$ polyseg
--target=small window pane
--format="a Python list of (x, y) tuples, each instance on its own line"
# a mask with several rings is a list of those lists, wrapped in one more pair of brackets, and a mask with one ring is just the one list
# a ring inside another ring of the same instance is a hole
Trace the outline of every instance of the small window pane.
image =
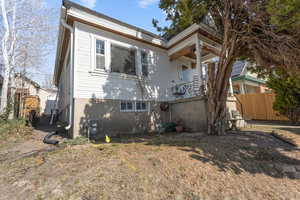
[(121, 110), (126, 110), (126, 103), (122, 102), (121, 103)]
[(104, 45), (105, 47), (104, 43), (105, 45), (104, 41), (100, 40), (96, 40), (96, 52), (97, 54), (101, 54), (104, 55), (105, 51)]
[(141, 110), (142, 108), (141, 103), (139, 102), (136, 103), (136, 108), (137, 110)]
[(96, 55), (96, 68), (99, 69), (105, 69), (105, 56), (101, 55)]
[(141, 55), (143, 65), (144, 64), (148, 64), (148, 57), (146, 52), (142, 52)]
[(142, 110), (146, 110), (146, 103), (144, 101), (141, 106), (142, 108)]
[(133, 110), (133, 106), (132, 102), (127, 102), (127, 110)]
[(148, 54), (145, 52), (141, 52), (141, 56), (142, 70), (142, 75), (144, 76), (148, 76)]

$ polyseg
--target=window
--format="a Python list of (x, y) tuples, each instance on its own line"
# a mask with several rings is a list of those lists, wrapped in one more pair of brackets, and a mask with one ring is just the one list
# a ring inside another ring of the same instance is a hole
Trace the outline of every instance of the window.
[(183, 65), (182, 66), (182, 71), (181, 69), (182, 77), (182, 81), (187, 82), (188, 82), (192, 81), (192, 77), (193, 75), (192, 70), (190, 70), (187, 66)]
[(111, 44), (111, 70), (112, 72), (123, 73), (131, 75), (136, 75), (135, 59), (136, 51), (135, 49), (128, 48), (116, 45), (115, 44)]
[(134, 107), (133, 102), (129, 102), (123, 101), (125, 102), (121, 102), (120, 110), (123, 112), (127, 112), (134, 111)]
[(147, 103), (145, 102), (136, 102), (136, 111), (147, 111)]
[(96, 43), (96, 69), (105, 69), (105, 42), (102, 40), (98, 40), (97, 38)]
[(141, 112), (146, 111), (148, 110), (148, 106), (147, 102), (143, 102), (139, 101), (138, 102), (126, 101), (122, 101), (120, 104), (120, 108), (121, 112)]
[(142, 51), (141, 54), (142, 71), (142, 75), (146, 77), (148, 76), (148, 69), (149, 63), (148, 54), (146, 52)]

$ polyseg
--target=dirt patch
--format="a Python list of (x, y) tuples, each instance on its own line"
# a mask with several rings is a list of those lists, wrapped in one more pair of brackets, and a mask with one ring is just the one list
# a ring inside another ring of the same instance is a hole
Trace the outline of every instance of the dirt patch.
[[(286, 176), (277, 167), (282, 164), (295, 166), (300, 165), (300, 156), (299, 151), (267, 134), (255, 131), (248, 131), (237, 134), (231, 134), (226, 136), (214, 137), (201, 134), (196, 135), (190, 134), (159, 136), (112, 138), (112, 143), (105, 144), (64, 145), (50, 150), (42, 146), (43, 151), (37, 154), (19, 158), (11, 162), (11, 157), (15, 158), (20, 152), (8, 155), (5, 160), (0, 161), (0, 199), (76, 199), (80, 200), (107, 199), (143, 199), (147, 200), (166, 199), (182, 200), (227, 199), (300, 199), (300, 181)], [(40, 149), (41, 141), (32, 140), (23, 141), (25, 147), (27, 142)], [(7, 145), (6, 151), (11, 151), (15, 147)]]

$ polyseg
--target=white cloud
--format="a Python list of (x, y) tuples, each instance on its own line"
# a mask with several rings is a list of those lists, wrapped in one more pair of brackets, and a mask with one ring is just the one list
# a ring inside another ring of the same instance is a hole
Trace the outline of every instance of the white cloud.
[(139, 0), (139, 2), (138, 3), (141, 8), (145, 8), (149, 6), (158, 2), (160, 0)]
[(96, 0), (80, 0), (81, 3), (85, 6), (92, 9), (93, 8), (96, 6)]

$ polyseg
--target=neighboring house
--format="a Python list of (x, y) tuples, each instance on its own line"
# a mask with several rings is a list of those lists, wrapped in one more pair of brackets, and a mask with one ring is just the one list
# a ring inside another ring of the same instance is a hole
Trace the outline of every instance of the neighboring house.
[(234, 94), (238, 94), (259, 93), (263, 93), (268, 92), (271, 90), (270, 89), (266, 87), (266, 81), (260, 78), (258, 78), (256, 73), (252, 73), (248, 68), (249, 68), (251, 64), (245, 61), (237, 61), (233, 66), (233, 68), (231, 76)]
[(30, 95), (34, 96), (38, 96), (40, 100), (40, 114), (43, 115), (50, 115), (52, 109), (55, 109), (55, 103), (57, 92), (57, 90), (55, 89), (42, 88), (39, 84), (29, 78), (25, 76), (17, 76), (15, 80), (15, 84), (16, 92), (15, 90), (16, 95), (19, 95), (23, 90), (23, 96), (27, 96)]
[[(18, 74), (18, 75), (15, 76), (15, 80), (14, 85), (10, 85), (9, 88), (9, 96), (11, 93), (13, 89), (14, 91), (15, 108), (14, 113), (15, 111), (15, 116), (18, 117), (20, 112), (19, 113), (19, 109), (23, 106), (20, 106), (19, 101), (22, 97), (29, 96), (38, 96), (40, 101), (40, 114), (50, 115), (51, 113), (51, 109), (55, 109), (55, 103), (57, 92), (57, 90), (53, 89), (49, 89), (41, 88), (41, 86), (37, 83), (26, 76), (22, 76)], [(1, 94), (3, 77), (1, 75), (0, 78), (0, 96)]]
[(162, 123), (181, 119), (189, 130), (194, 131), (205, 130), (207, 126), (206, 107), (204, 92), (206, 79), (206, 66), (217, 61), (216, 56), (219, 52), (221, 39), (215, 31), (205, 24), (195, 24), (191, 26), (167, 41), (159, 36), (144, 30), (109, 17), (69, 1), (65, 0), (62, 6), (61, 13), (54, 79), (59, 91), (58, 102), (58, 107), (60, 114), (60, 120), (66, 123), (71, 137), (87, 134), (90, 120), (96, 120), (99, 132), (103, 134), (134, 133), (145, 131), (157, 131)]
[(57, 90), (55, 89), (41, 88), (38, 95), (40, 99), (40, 102), (41, 114), (50, 116), (53, 110), (55, 109), (56, 103)]

